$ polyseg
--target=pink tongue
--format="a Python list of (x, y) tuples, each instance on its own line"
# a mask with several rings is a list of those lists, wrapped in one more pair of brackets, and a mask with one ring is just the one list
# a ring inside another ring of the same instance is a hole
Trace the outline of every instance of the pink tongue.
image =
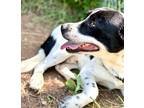
[(71, 43), (67, 42), (61, 46), (61, 49), (69, 48), (72, 49), (76, 49), (80, 46), (79, 45), (75, 43)]

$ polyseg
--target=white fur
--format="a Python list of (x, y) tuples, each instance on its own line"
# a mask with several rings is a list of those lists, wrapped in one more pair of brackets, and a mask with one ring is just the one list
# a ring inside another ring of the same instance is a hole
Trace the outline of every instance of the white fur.
[[(83, 89), (82, 93), (66, 98), (60, 103), (59, 108), (81, 108), (96, 99), (98, 95), (98, 90), (97, 83), (98, 83), (107, 87), (110, 89), (119, 89), (123, 92), (123, 82), (120, 81), (122, 80), (118, 80), (114, 75), (109, 72), (104, 68), (101, 60), (97, 58), (95, 58), (91, 60), (89, 56), (90, 55), (74, 55), (69, 53), (64, 49), (63, 51), (60, 47), (68, 40), (65, 40), (62, 36), (61, 31), (60, 29), (61, 25), (59, 26), (53, 30), (52, 35), (56, 42), (55, 46), (52, 49), (49, 54), (45, 57), (44, 52), (43, 50), (40, 50), (38, 54), (34, 57), (25, 61), (22, 61), (22, 71), (28, 71), (33, 69), (34, 67), (34, 72), (30, 80), (30, 87), (33, 89), (41, 89), (44, 83), (43, 73), (50, 67), (55, 66), (56, 70), (63, 76), (67, 79), (71, 78), (75, 79), (75, 78), (74, 74), (70, 71), (71, 69), (76, 68), (80, 69), (80, 75), (83, 85)], [(80, 39), (87, 42), (93, 43), (97, 43), (101, 48), (105, 49), (105, 48), (101, 43), (94, 39), (95, 38), (85, 36), (85, 37), (80, 34), (77, 29), (78, 25), (83, 21), (76, 23), (68, 23), (73, 25), (72, 26), (70, 26), (74, 28), (72, 32), (79, 36), (79, 40)]]
[(21, 66), (21, 71), (22, 73), (30, 71), (38, 64), (45, 58), (45, 54), (43, 49), (40, 49), (38, 52), (38, 54), (31, 58), (24, 61), (22, 61)]

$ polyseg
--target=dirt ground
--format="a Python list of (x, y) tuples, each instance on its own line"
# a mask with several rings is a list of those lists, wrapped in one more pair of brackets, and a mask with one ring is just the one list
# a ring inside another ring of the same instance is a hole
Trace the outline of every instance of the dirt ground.
[[(45, 83), (42, 89), (39, 94), (34, 93), (33, 91), (28, 88), (28, 83), (32, 74), (32, 72), (29, 72), (21, 75), (21, 108), (57, 108), (58, 102), (60, 100), (66, 96), (70, 95), (70, 93), (65, 86), (65, 81), (63, 77), (56, 72), (54, 68), (50, 68), (52, 69), (48, 69), (44, 74)], [(32, 15), (28, 16), (24, 15), (22, 17), (22, 25), (21, 50), (21, 54), (22, 60), (29, 58), (35, 55), (36, 54), (39, 47), (45, 40), (51, 32), (52, 28), (50, 25), (46, 25), (42, 24), (33, 25), (32, 20), (34, 16)], [(99, 86), (99, 95), (97, 99), (96, 100), (100, 107), (97, 106), (93, 103), (86, 106), (85, 108), (122, 108), (123, 106), (123, 99), (120, 92), (118, 90), (114, 90), (110, 91), (107, 89), (103, 87)], [(49, 100), (50, 95), (53, 98)]]

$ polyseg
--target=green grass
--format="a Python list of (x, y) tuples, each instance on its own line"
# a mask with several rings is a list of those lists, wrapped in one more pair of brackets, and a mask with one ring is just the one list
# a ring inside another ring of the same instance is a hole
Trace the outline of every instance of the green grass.
[(37, 15), (36, 16), (33, 20), (34, 23), (48, 23), (46, 24), (52, 23), (53, 26), (55, 26), (62, 23), (67, 22), (74, 21), (78, 21), (78, 18), (76, 16), (74, 11), (69, 7), (65, 4), (61, 2), (59, 1), (61, 0), (22, 0), (22, 11), (21, 9), (22, 15), (33, 14)]
[(48, 24), (50, 23), (53, 25), (51, 26), (56, 26), (59, 24), (67, 22), (73, 22), (81, 20), (85, 17), (86, 14), (89, 9), (93, 9), (99, 7), (108, 7), (123, 11), (123, 0), (23, 0), (21, 1), (22, 5), (21, 9), (22, 15), (27, 14), (34, 14), (38, 17), (35, 17), (33, 20), (34, 23), (44, 23)]

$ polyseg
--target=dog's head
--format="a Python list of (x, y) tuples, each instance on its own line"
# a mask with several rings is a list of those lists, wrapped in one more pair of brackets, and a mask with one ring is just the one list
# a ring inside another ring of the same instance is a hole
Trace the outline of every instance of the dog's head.
[(74, 52), (87, 51), (85, 52), (91, 51), (95, 51), (106, 50), (111, 53), (111, 52), (114, 53), (118, 52), (124, 48), (124, 19), (122, 13), (118, 12), (118, 11), (106, 8), (96, 8), (98, 9), (91, 10), (86, 18), (82, 21), (75, 23), (67, 23), (62, 25), (61, 27), (62, 35), (65, 36), (63, 37), (69, 41), (63, 45), (62, 44), (62, 49), (67, 48), (65, 49), (69, 52)]

